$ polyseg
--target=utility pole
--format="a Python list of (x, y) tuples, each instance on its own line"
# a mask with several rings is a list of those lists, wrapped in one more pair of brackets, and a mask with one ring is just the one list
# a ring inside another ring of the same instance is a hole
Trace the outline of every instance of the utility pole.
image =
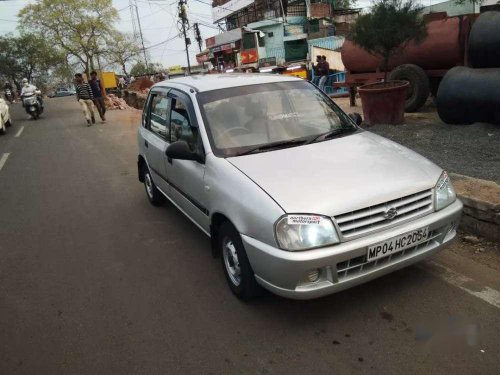
[(136, 0), (129, 0), (129, 4), (131, 15), (131, 21), (133, 29), (133, 34), (135, 39), (140, 39), (144, 58), (144, 62), (146, 67), (146, 71), (149, 71), (146, 52), (145, 49), (144, 42), (140, 20)]
[(138, 11), (137, 2), (134, 0), (135, 2), (135, 8), (137, 19), (138, 26), (141, 42), (143, 53), (146, 69), (146, 70), (148, 74), (150, 73), (149, 70), (146, 52), (145, 49), (143, 36), (142, 29), (141, 25)]
[(191, 43), (191, 42), (190, 38), (188, 38), (186, 33), (189, 28), (189, 22), (187, 18), (187, 0), (179, 0), (179, 15), (180, 21), (182, 24), (182, 31), (184, 38), (185, 43), (186, 53), (188, 68), (188, 73), (191, 74), (191, 70), (189, 58), (189, 51), (188, 49)]
[[(198, 23), (194, 23), (193, 26), (195, 35), (195, 39), (197, 42), (199, 47), (199, 51), (202, 52), (202, 39), (201, 34), (199, 29), (199, 25)], [(204, 62), (202, 62), (202, 66), (204, 70), (205, 66), (204, 68)]]

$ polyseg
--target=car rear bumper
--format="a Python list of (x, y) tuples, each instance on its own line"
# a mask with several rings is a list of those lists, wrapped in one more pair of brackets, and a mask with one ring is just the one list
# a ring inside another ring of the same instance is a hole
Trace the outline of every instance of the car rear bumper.
[[(243, 242), (258, 283), (275, 294), (289, 298), (298, 299), (305, 299), (316, 298), (340, 291), (371, 280), (417, 262), (437, 252), (444, 247), (450, 244), (456, 235), (456, 229), (460, 220), (463, 205), (458, 199), (453, 204), (442, 210), (401, 225), (354, 240), (323, 248), (305, 251), (293, 252), (286, 251), (270, 246), (250, 237), (242, 235)], [(375, 261), (367, 262), (366, 257), (368, 247), (375, 244), (427, 226), (430, 234), (428, 240), (416, 246)], [(320, 278), (315, 282), (309, 282), (306, 275), (313, 270), (319, 270)]]

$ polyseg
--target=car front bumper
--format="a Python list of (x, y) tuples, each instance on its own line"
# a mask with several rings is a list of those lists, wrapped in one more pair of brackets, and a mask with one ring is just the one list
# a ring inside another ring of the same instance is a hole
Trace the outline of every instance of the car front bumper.
[[(454, 203), (442, 210), (389, 229), (368, 235), (361, 238), (318, 249), (296, 252), (285, 251), (268, 245), (248, 236), (242, 235), (242, 240), (257, 281), (263, 287), (280, 296), (296, 299), (305, 299), (316, 298), (340, 291), (371, 280), (417, 262), (435, 253), (449, 244), (456, 237), (456, 231), (462, 212), (462, 203), (457, 199)], [(424, 227), (428, 227), (430, 235), (427, 241), (416, 246), (375, 261), (366, 262), (367, 248), (375, 244)], [(313, 270), (319, 270), (320, 276), (318, 281), (313, 282), (307, 281), (307, 274)]]

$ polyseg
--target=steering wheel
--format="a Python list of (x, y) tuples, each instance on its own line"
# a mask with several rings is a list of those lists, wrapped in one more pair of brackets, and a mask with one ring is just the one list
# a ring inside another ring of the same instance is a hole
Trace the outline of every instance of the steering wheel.
[(236, 132), (237, 132), (242, 135), (246, 134), (250, 134), (251, 132), (247, 129), (243, 127), (237, 126), (239, 127), (235, 127), (224, 130), (219, 136), (219, 137), (217, 138), (222, 139), (226, 137), (233, 136), (236, 134), (230, 134)]

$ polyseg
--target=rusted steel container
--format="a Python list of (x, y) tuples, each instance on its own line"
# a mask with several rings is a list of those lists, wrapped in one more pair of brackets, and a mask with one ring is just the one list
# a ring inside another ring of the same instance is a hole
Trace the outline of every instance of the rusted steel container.
[[(465, 47), (467, 36), (470, 30), (470, 19), (467, 17), (451, 17), (438, 20), (434, 20), (427, 23), (427, 38), (419, 44), (411, 43), (405, 48), (403, 52), (391, 59), (389, 69), (392, 69), (402, 64), (412, 64), (420, 66), (423, 70), (436, 70), (449, 69), (457, 65), (464, 65)], [(343, 46), (341, 54), (344, 65), (346, 69), (350, 73), (368, 73), (377, 71), (380, 67), (381, 59), (373, 56), (350, 41), (346, 40)]]

